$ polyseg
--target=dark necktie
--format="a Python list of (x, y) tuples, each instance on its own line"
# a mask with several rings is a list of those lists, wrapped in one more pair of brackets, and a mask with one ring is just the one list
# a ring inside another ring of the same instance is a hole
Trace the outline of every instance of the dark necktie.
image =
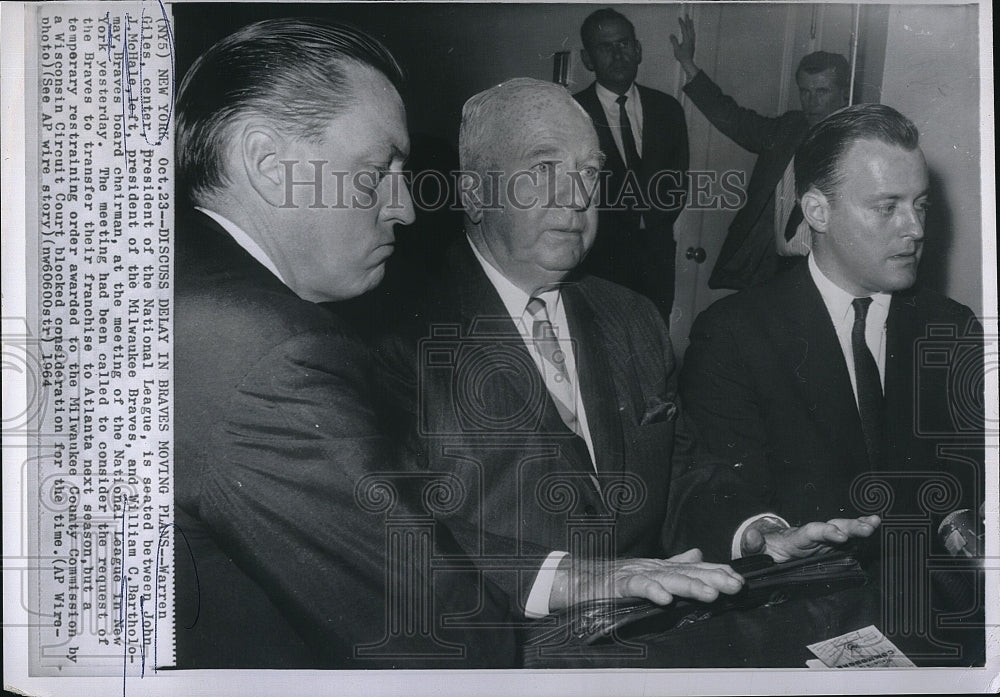
[(637, 172), (641, 162), (630, 120), (627, 113), (625, 106), (627, 99), (627, 95), (621, 95), (616, 100), (619, 106), (619, 115), (623, 148), (625, 152), (626, 165), (632, 171)]
[(790, 242), (794, 238), (800, 223), (805, 219), (801, 209), (800, 204), (796, 203), (791, 212), (784, 231), (785, 240)]
[(870, 465), (874, 470), (880, 467), (882, 458), (885, 434), (885, 405), (880, 376), (876, 362), (869, 349), (865, 339), (867, 312), (873, 300), (869, 297), (855, 299), (852, 303), (855, 314), (851, 337), (859, 411)]

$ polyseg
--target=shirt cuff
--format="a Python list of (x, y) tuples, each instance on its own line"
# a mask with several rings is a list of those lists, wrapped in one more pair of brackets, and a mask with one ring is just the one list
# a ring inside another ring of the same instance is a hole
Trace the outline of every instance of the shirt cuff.
[(530, 591), (525, 606), (525, 617), (530, 618), (540, 618), (550, 614), (549, 601), (553, 584), (559, 564), (569, 553), (560, 551), (554, 551), (547, 556), (537, 574)]
[(754, 523), (762, 519), (769, 519), (781, 524), (787, 528), (791, 527), (786, 520), (772, 513), (763, 513), (751, 517), (745, 520), (738, 528), (733, 538), (731, 550), (731, 559), (737, 559), (742, 557), (742, 542), (743, 536), (748, 528)]

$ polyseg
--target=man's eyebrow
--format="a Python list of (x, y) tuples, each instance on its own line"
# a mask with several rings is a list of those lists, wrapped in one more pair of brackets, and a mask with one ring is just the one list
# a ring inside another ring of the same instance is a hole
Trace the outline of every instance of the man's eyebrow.
[[(870, 202), (889, 201), (894, 201), (905, 200), (912, 197), (909, 194), (895, 193), (890, 192), (882, 193), (877, 192), (865, 197), (865, 200)], [(918, 199), (924, 197), (929, 197), (930, 193), (930, 189), (924, 189), (911, 198)]]
[(550, 157), (559, 154), (559, 150), (554, 147), (545, 145), (541, 145), (530, 149), (525, 154), (526, 159), (533, 159), (539, 157)]

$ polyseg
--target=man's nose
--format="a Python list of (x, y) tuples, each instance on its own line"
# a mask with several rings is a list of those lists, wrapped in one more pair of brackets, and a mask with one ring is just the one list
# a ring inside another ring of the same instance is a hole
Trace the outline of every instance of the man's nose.
[(904, 209), (902, 219), (899, 224), (900, 225), (899, 232), (901, 237), (909, 237), (917, 241), (924, 239), (924, 224), (926, 217), (926, 213), (915, 206), (908, 206)]
[(902, 235), (906, 237), (911, 237), (916, 240), (920, 240), (924, 237), (925, 227), (925, 213), (913, 206), (907, 208), (905, 218), (902, 222)]
[(411, 224), (415, 219), (414, 202), (408, 185), (403, 176), (390, 177), (393, 181), (388, 194), (389, 198), (382, 210), (384, 221), (406, 225)]
[(593, 192), (588, 190), (588, 185), (580, 172), (567, 171), (557, 175), (556, 200), (557, 206), (576, 211), (584, 211), (590, 206)]

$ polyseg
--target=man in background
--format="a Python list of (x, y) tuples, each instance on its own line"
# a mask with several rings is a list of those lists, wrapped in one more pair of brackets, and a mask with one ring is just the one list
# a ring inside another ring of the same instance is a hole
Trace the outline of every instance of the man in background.
[(821, 51), (809, 54), (800, 61), (795, 73), (802, 109), (787, 112), (779, 117), (767, 117), (740, 106), (723, 92), (694, 62), (696, 36), (692, 20), (686, 16), (679, 20), (683, 39), (670, 35), (675, 55), (689, 80), (683, 91), (714, 126), (742, 147), (758, 156), (747, 187), (747, 201), (734, 217), (709, 280), (709, 287), (741, 289), (765, 282), (809, 253), (810, 234), (795, 200), (795, 184), (792, 163), (794, 153), (810, 127), (849, 102), (850, 68), (844, 56)]
[(595, 82), (574, 96), (592, 118), (605, 159), (597, 240), (584, 265), (584, 269), (649, 297), (668, 324), (674, 296), (676, 244), (672, 227), (685, 204), (689, 153), (685, 117), (679, 102), (669, 95), (634, 83), (643, 50), (631, 22), (618, 12), (606, 7), (590, 14), (581, 26), (582, 62), (595, 76)]
[[(190, 668), (511, 667), (517, 659), (504, 598), (468, 574), (430, 574), (429, 559), (404, 548), (388, 553), (388, 518), (408, 520), (425, 515), (410, 489), (393, 479), (400, 471), (392, 444), (383, 435), (373, 410), (370, 356), (351, 325), (338, 312), (338, 304), (378, 285), (393, 247), (393, 227), (413, 221), (411, 198), (399, 175), (409, 147), (399, 65), (381, 44), (355, 29), (319, 21), (290, 18), (257, 22), (218, 42), (195, 62), (178, 90), (176, 138), (178, 193), (190, 203), (176, 222), (175, 369), (175, 527), (177, 667)], [(441, 616), (478, 610), (495, 626), (481, 632), (443, 628)], [(457, 556), (445, 531), (437, 530), (424, 553)], [(400, 633), (401, 612), (410, 624)]]

